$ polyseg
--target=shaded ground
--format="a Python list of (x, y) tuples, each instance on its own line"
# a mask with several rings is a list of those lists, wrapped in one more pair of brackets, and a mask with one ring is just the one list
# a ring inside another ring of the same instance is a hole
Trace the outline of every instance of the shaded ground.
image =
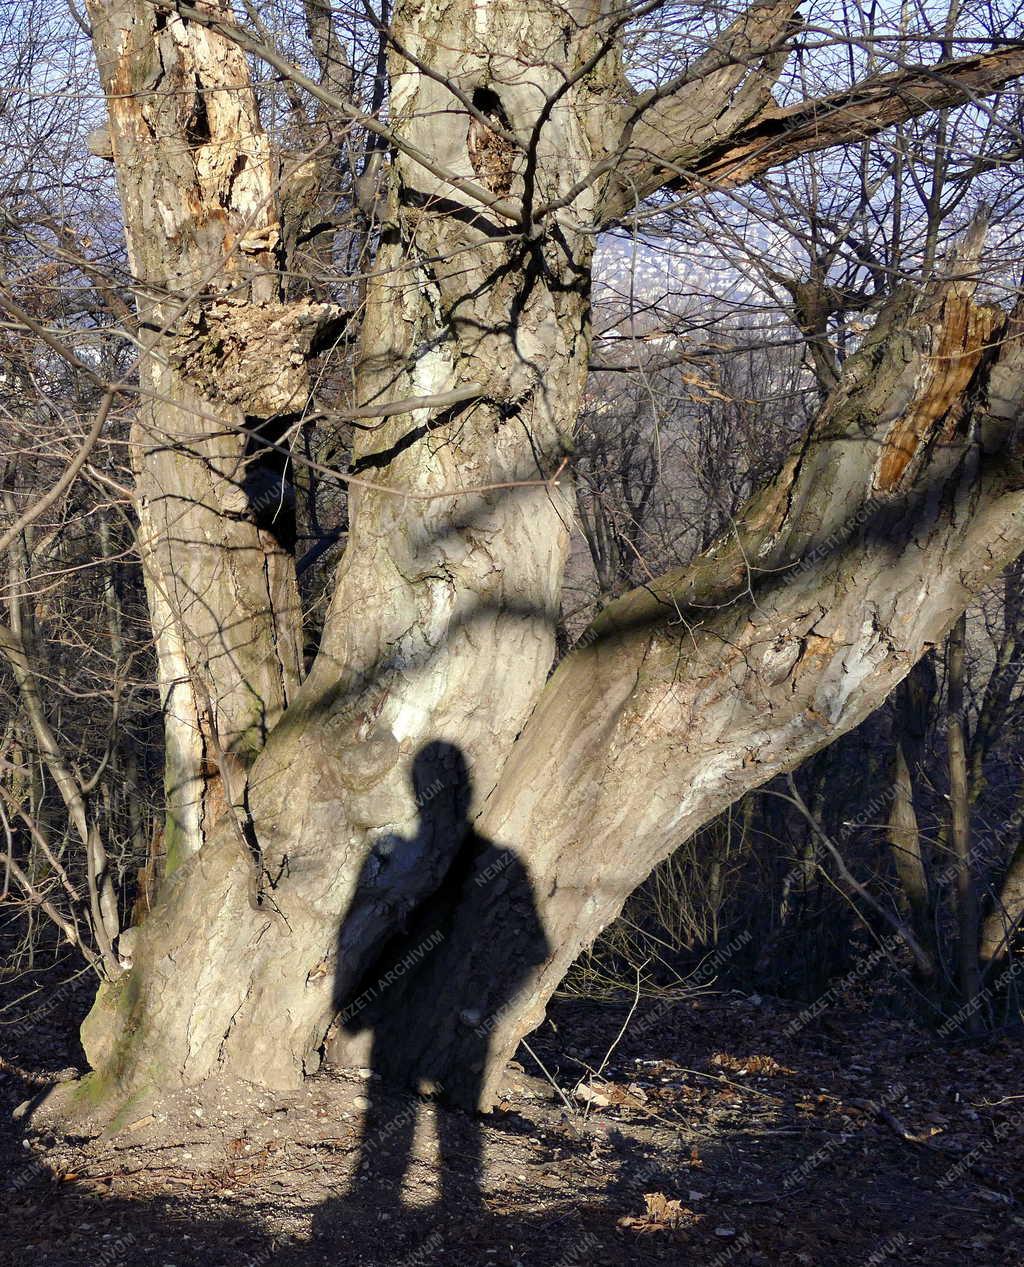
[[(298, 1267), (320, 1264), (483, 1264), (505, 1267), (686, 1263), (699, 1267), (856, 1267), (887, 1263), (958, 1267), (1021, 1267), (1024, 1262), (1024, 1064), (1018, 1032), (976, 1046), (942, 1043), (910, 1026), (839, 1008), (796, 1028), (797, 1008), (738, 995), (641, 1004), (598, 1078), (596, 1073), (630, 1008), (561, 999), (510, 1075), (504, 1099), (491, 1117), (477, 1120), (407, 1096), (385, 1096), (363, 1070), (334, 1070), (293, 1096), (271, 1096), (245, 1086), (223, 1087), (212, 1102), (190, 1095), (163, 1103), (112, 1139), (73, 1140), (34, 1135), (10, 1116), (16, 1105), (75, 1072), (74, 1023), (91, 988), (87, 980), (24, 1024), (7, 1011), (0, 1027), (5, 1205), (0, 1264)], [(384, 1127), (370, 1142), (359, 1139), (369, 1091)], [(539, 1077), (538, 1058), (569, 1102)], [(445, 1166), (439, 1167), (438, 1137), (445, 1139)]]

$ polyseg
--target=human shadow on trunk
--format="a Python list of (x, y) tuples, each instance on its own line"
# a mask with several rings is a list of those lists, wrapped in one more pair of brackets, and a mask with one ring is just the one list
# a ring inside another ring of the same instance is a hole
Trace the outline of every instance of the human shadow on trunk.
[[(385, 909), (389, 894), (401, 889), (401, 872), (417, 865), (427, 851), (443, 850), (452, 860), (438, 888), (413, 912), (351, 996), (336, 1000), (339, 1030), (350, 1036), (370, 1034), (368, 1101), (363, 1122), (358, 1188), (383, 1209), (403, 1210), (400, 1193), (412, 1156), (413, 1139), (422, 1097), (439, 1097), (471, 1111), (438, 1114), (441, 1207), (456, 1183), (465, 1208), (467, 1190), (480, 1199), (481, 1137), (473, 1109), (481, 1104), (494, 1025), (532, 971), (550, 952), (526, 869), (514, 850), (499, 846), (475, 833), (469, 817), (473, 789), (464, 755), (457, 745), (435, 740), (417, 754), (411, 774), (420, 823), (414, 837), (385, 837), (367, 859), (359, 884), (360, 905), (376, 897)], [(513, 950), (501, 973), (482, 981), (472, 979), (466, 949), (479, 934), (499, 936), (508, 928)], [(399, 1112), (395, 1112), (395, 1087), (414, 1093)], [(483, 902), (491, 913), (486, 930), (479, 923)], [(317, 1220), (324, 1232), (331, 1221), (329, 1207)], [(344, 923), (339, 934), (339, 947), (347, 942)]]

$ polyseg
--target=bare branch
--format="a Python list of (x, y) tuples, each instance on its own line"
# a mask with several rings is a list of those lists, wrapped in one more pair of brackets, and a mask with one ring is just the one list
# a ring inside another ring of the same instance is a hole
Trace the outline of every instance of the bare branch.
[(796, 4), (791, 0), (767, 0), (753, 5), (721, 35), (707, 54), (676, 80), (640, 96), (633, 106), (618, 147), (624, 161), (616, 166), (614, 179), (608, 195), (608, 206), (644, 197), (666, 182), (665, 172), (689, 167), (690, 161), (721, 137), (731, 136), (761, 114), (771, 100), (771, 88), (781, 72), (788, 54), (784, 44), (794, 31)]
[(108, 389), (102, 400), (91, 427), (78, 451), (64, 472), (50, 490), (32, 504), (0, 537), (0, 552), (6, 550), (12, 541), (30, 524), (38, 518), (66, 492), (78, 475), (96, 444), (106, 422), (115, 394), (114, 389)]
[[(742, 185), (769, 170), (805, 154), (864, 140), (890, 127), (935, 110), (962, 105), (993, 95), (1024, 73), (1024, 44), (1015, 43), (989, 53), (925, 67), (914, 67), (866, 80), (854, 88), (786, 108), (769, 106), (726, 137), (694, 153), (685, 134), (659, 137), (650, 129), (635, 129), (633, 147), (642, 136), (647, 142), (647, 168), (633, 174), (633, 202), (662, 186), (696, 185), (705, 188), (728, 188)], [(606, 202), (606, 211), (621, 215), (628, 190), (621, 185), (616, 195)]]

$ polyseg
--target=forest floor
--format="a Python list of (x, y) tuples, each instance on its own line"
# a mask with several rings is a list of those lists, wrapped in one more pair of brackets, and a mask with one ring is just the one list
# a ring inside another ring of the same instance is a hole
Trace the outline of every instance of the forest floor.
[[(481, 1119), (388, 1091), (364, 1070), (327, 1070), (294, 1095), (271, 1095), (243, 1085), (221, 1087), (213, 1100), (185, 1094), (162, 1101), (111, 1138), (58, 1138), (34, 1127), (25, 1105), (81, 1069), (75, 1028), (90, 987), (85, 982), (64, 990), (60, 1007), (35, 1005), (35, 1017), (0, 1017), (0, 1155), (5, 1216), (0, 1232), (0, 1263), (47, 1267), (145, 1265), (157, 1267), (256, 1267), (485, 1265), (492, 1267), (617, 1267), (624, 1264), (674, 1263), (705, 1267), (1024, 1266), (1024, 1052), (1017, 1032), (976, 1044), (942, 1041), (908, 1024), (837, 1005), (808, 1020), (793, 1004), (736, 994), (641, 1002), (602, 1068), (632, 1005), (559, 999), (510, 1072), (500, 1104)], [(540, 1075), (539, 1060), (559, 1088)]]

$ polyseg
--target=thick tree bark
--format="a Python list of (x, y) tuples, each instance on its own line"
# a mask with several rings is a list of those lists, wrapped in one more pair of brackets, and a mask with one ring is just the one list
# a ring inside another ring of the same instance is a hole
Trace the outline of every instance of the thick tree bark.
[[(273, 217), (265, 145), (224, 3), (169, 17), (133, 0), (91, 0), (129, 237), (157, 335), (144, 382), (154, 396), (140, 430), (140, 520), (169, 708), (175, 778), (191, 790), (170, 803), (187, 829), (187, 856), (134, 941), (131, 971), (103, 989), (82, 1033), (95, 1074), (85, 1091), (102, 1099), (230, 1073), (282, 1087), (318, 1066), (329, 1024), (389, 962), (419, 965), (373, 1016), (375, 1050), (395, 1077), (440, 1083), (454, 1100), (485, 1106), (516, 1039), (534, 1025), (565, 970), (658, 860), (732, 800), (825, 745), (874, 708), (953, 621), (973, 590), (1024, 547), (1019, 471), (1008, 455), (1024, 382), (1018, 333), (1000, 343), (1005, 317), (954, 285), (896, 300), (776, 481), (749, 504), (737, 531), (690, 566), (616, 602), (547, 683), (571, 513), (571, 489), (551, 480), (568, 450), (588, 366), (591, 239), (602, 193), (591, 174), (619, 145), (621, 76), (583, 5), (573, 26), (558, 5), (402, 4), (395, 13), (389, 122), (397, 141), (386, 217), (360, 335), (357, 403), (385, 417), (356, 443), (348, 542), (316, 663), (299, 690), (292, 562), (244, 502), (246, 448), (238, 424), (259, 432), (305, 402), (305, 363), (327, 314), (274, 298)], [(241, 773), (215, 818), (209, 751)], [(396, 402), (439, 395), (458, 404), (387, 412)], [(159, 249), (149, 243), (153, 207), (168, 221)], [(253, 900), (254, 842), (267, 886)], [(759, 86), (734, 119), (737, 126), (764, 97)], [(283, 386), (256, 368), (289, 364)], [(786, 5), (771, 9), (772, 32), (789, 20)]]
[[(452, 203), (445, 183), (400, 154), (361, 331), (357, 403), (372, 408), (477, 384), (478, 399), (464, 406), (391, 415), (356, 442), (349, 542), (314, 669), (250, 776), (246, 800), (266, 873), (288, 878), (271, 899), (288, 922), (294, 975), (254, 961), (249, 941), (266, 922), (247, 909), (248, 863), (230, 823), (205, 848), (140, 939), (129, 989), (110, 991), (124, 1007), (147, 1006), (157, 1048), (187, 1033), (188, 1048), (172, 1058), (178, 1074), (197, 1081), (237, 1052), (239, 1070), (284, 1082), (318, 1062), (317, 1050), (333, 1011), (331, 981), (314, 972), (325, 961), (353, 983), (396, 919), (438, 885), (457, 843), (435, 830), (382, 909), (375, 898), (359, 916), (357, 886), (378, 839), (417, 833), (410, 767), (421, 745), (438, 736), (456, 739), (470, 765), (479, 799), (492, 787), (549, 671), (571, 516), (571, 490), (545, 482), (560, 466), (579, 409), (589, 356), (590, 235), (567, 229), (540, 242), (509, 233), (482, 203)], [(427, 56), (476, 106), (452, 126), (453, 93), (396, 56), (390, 116), (409, 141), (491, 194), (558, 198), (590, 165), (591, 145), (577, 101), (569, 93), (552, 109), (544, 135), (531, 144), (534, 121), (564, 82), (556, 64), (539, 73), (528, 55), (553, 46), (580, 60), (592, 51), (590, 34), (569, 49), (556, 7), (482, 13), (469, 3), (449, 7), (427, 22), (416, 4), (395, 12), (394, 35), (413, 56)], [(176, 943), (172, 987), (147, 954), (160, 924)], [(99, 1062), (111, 1036), (104, 1004), (86, 1030)], [(221, 991), (187, 990), (186, 979), (226, 973)], [(353, 945), (333, 945), (347, 910)], [(230, 48), (223, 39), (187, 23), (184, 28)], [(213, 924), (220, 930), (209, 944), (198, 930)], [(133, 992), (146, 977), (144, 1005)], [(268, 1014), (284, 1021), (268, 1030)]]
[(226, 799), (214, 758), (211, 731), (242, 769), (250, 763), (298, 685), (300, 662), (299, 609), (294, 564), (273, 521), (282, 492), (267, 475), (267, 454), (244, 430), (258, 434), (266, 421), (301, 410), (306, 398), (304, 360), (322, 314), (309, 305), (283, 306), (278, 300), (276, 247), (279, 236), (268, 143), (260, 126), (243, 53), (228, 43), (141, 0), (92, 0), (89, 6), (98, 65), (109, 107), (109, 131), (138, 303), (143, 353), (140, 359), (141, 408), (133, 439), (140, 548), (154, 625), (166, 738), (167, 868), (172, 870), (201, 847)]
[[(625, 898), (671, 848), (745, 791), (792, 767), (856, 724), (883, 700), (923, 652), (941, 640), (974, 591), (1024, 549), (1024, 506), (1016, 429), (1024, 396), (1024, 346), (994, 310), (976, 307), (959, 286), (944, 286), (925, 304), (909, 295), (892, 305), (828, 402), (807, 441), (790, 458), (777, 481), (749, 504), (735, 536), (722, 540), (693, 566), (613, 603), (596, 624), (586, 646), (561, 662), (476, 825), (481, 836), (524, 852), (550, 952), (507, 996), (505, 964), (530, 961), (531, 933), (498, 885), (468, 883), (457, 931), (426, 962), (418, 991), (391, 1034), (394, 1074), (442, 1082), (450, 1095), (486, 1105), (519, 1038), (541, 1019), (545, 1004), (574, 957), (618, 912)], [(481, 1025), (490, 1038), (484, 1072), (472, 1071)], [(430, 1014), (474, 1019), (474, 1025), (429, 1025)]]

